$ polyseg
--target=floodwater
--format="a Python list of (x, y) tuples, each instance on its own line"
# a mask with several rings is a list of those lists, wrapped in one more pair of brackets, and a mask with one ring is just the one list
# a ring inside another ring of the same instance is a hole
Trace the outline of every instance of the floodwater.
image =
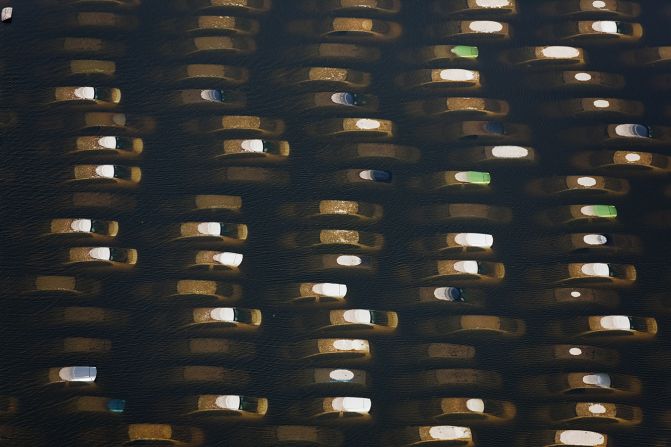
[[(13, 22), (1, 24), (0, 142), (4, 162), (0, 166), (2, 312), (0, 446), (204, 445), (209, 446), (321, 445), (354, 447), (423, 445), (530, 446), (671, 446), (669, 394), (669, 226), (671, 222), (669, 67), (671, 11), (664, 1), (513, 1), (291, 1), (2, 1), (13, 8)], [(227, 76), (183, 76), (187, 63), (194, 70), (225, 64)], [(330, 354), (312, 358), (298, 347), (319, 339)], [(217, 35), (218, 50), (194, 50), (191, 41)], [(322, 55), (308, 54), (322, 43), (352, 45)], [(223, 116), (266, 117), (264, 136), (254, 119), (215, 120)], [(97, 150), (73, 150), (84, 141), (97, 141)], [(369, 346), (371, 355), (348, 355)], [(342, 72), (355, 82), (337, 81)], [(121, 263), (92, 262), (112, 257)]]

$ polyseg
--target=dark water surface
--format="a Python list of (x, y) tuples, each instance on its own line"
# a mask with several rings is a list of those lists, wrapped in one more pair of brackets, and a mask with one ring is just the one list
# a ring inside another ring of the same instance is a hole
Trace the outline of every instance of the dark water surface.
[[(631, 40), (566, 39), (543, 32), (544, 27), (583, 20), (614, 20), (608, 12), (588, 12), (578, 16), (542, 15), (533, 0), (518, 0), (517, 14), (469, 12), (449, 19), (431, 11), (434, 4), (447, 8), (460, 2), (403, 0), (400, 12), (382, 16), (368, 9), (338, 13), (344, 17), (371, 17), (400, 24), (402, 35), (388, 43), (345, 32), (308, 37), (292, 33), (295, 20), (329, 19), (329, 1), (316, 1), (327, 12), (301, 12), (298, 1), (274, 1), (271, 9), (257, 16), (235, 8), (204, 11), (199, 15), (229, 15), (259, 20), (256, 49), (247, 55), (205, 54), (179, 56), (180, 47), (191, 38), (181, 22), (199, 14), (196, 0), (180, 13), (167, 2), (147, 0), (127, 10), (119, 28), (69, 26), (64, 18), (77, 12), (54, 1), (14, 0), (14, 21), (1, 25), (2, 113), (15, 114), (15, 123), (0, 130), (4, 161), (0, 167), (2, 215), (2, 393), (8, 400), (2, 408), (0, 446), (124, 446), (137, 423), (166, 424), (204, 430), (205, 441), (174, 445), (241, 446), (271, 445), (269, 430), (298, 425), (334, 431), (332, 443), (303, 445), (387, 446), (408, 445), (395, 430), (447, 425), (470, 427), (476, 446), (574, 445), (560, 440), (563, 430), (599, 432), (612, 443), (578, 445), (670, 446), (668, 308), (671, 173), (668, 80), (662, 78), (671, 64), (623, 63), (628, 53), (671, 44), (667, 29), (671, 18), (665, 1), (641, 1), (641, 16), (621, 20), (642, 24), (643, 37)], [(283, 160), (207, 156), (226, 139), (259, 139), (251, 130), (213, 133), (188, 129), (190, 121), (223, 115), (250, 115), (280, 119), (286, 130), (266, 139), (288, 141), (291, 153)], [(506, 100), (510, 111), (491, 119), (490, 132), (506, 126), (505, 135), (478, 136), (448, 132), (465, 121), (488, 119), (469, 109), (430, 119), (408, 110), (407, 103), (449, 96)], [(371, 73), (371, 84), (356, 93), (328, 84), (299, 88), (283, 83), (279, 70), (303, 67), (340, 67)], [(372, 360), (289, 360), (297, 341), (319, 338), (365, 339), (371, 343)], [(268, 412), (254, 420), (239, 416), (189, 414), (181, 402), (198, 395), (238, 395), (268, 399)], [(384, 216), (376, 222), (358, 222), (339, 216), (291, 217), (284, 211), (289, 204), (321, 200), (361, 201), (380, 205)], [(74, 138), (86, 135), (143, 138), (144, 151), (136, 158), (66, 156)], [(421, 68), (479, 70), (481, 88), (411, 89), (397, 76)], [(142, 181), (133, 189), (64, 179), (76, 164), (112, 164), (141, 167)], [(505, 60), (516, 48), (570, 45), (584, 49), (586, 63), (572, 67), (548, 64), (518, 67)], [(138, 262), (126, 270), (65, 262), (62, 254), (79, 245), (136, 248)], [(236, 246), (229, 241), (172, 241), (181, 222), (246, 223), (249, 238)], [(47, 234), (53, 218), (118, 220), (119, 235), (103, 242)], [(123, 94), (115, 108), (45, 103), (58, 86), (117, 87)], [(311, 135), (314, 123), (337, 118), (386, 119), (396, 126), (391, 138), (328, 135), (323, 127)], [(612, 73), (623, 77), (625, 84), (611, 88), (533, 86), (530, 76), (564, 71)], [(263, 317), (259, 327), (186, 325), (184, 320), (200, 307), (257, 309)], [(370, 417), (343, 415), (320, 418), (295, 409), (312, 398), (350, 396), (371, 399)], [(470, 17), (508, 23), (512, 36), (498, 40), (480, 36), (433, 36), (429, 27)], [(249, 70), (248, 81), (230, 86), (218, 79), (177, 82), (171, 71), (182, 64), (226, 64)], [(242, 291), (238, 301), (165, 296), (175, 280), (216, 280)], [(332, 309), (370, 309), (391, 312), (392, 328), (348, 327), (320, 329)], [(102, 289), (87, 297), (60, 292), (27, 293), (36, 274), (99, 280)], [(300, 98), (318, 91), (378, 97), (377, 110), (309, 109)], [(378, 60), (309, 59), (300, 52), (319, 42), (345, 42), (381, 51)], [(371, 232), (385, 240), (381, 249), (326, 242), (304, 247), (294, 243), (325, 229)], [(224, 90), (224, 98), (245, 95), (245, 106), (203, 108), (175, 104), (175, 92), (184, 88)], [(412, 63), (399, 56), (436, 44), (478, 46), (478, 59)], [(290, 303), (294, 283), (345, 283), (347, 298), (336, 303)], [(89, 111), (111, 111), (148, 119), (150, 127), (67, 127)], [(560, 105), (573, 98), (640, 101), (642, 112), (566, 112)], [(187, 268), (187, 254), (207, 249), (244, 254), (240, 269)], [(242, 212), (213, 211), (190, 214), (185, 201), (197, 194), (240, 196)], [(615, 205), (618, 216), (567, 223), (548, 210), (570, 205)], [(203, 337), (240, 342), (240, 353), (205, 356), (179, 354), (180, 345)], [(97, 37), (119, 45), (119, 52), (65, 52), (49, 47), (56, 39), (77, 36)], [(490, 173), (491, 183), (431, 189), (428, 175), (445, 171)], [(484, 146), (532, 147), (531, 157), (483, 162), (463, 155), (467, 149)], [(366, 372), (369, 383), (361, 385), (329, 380), (317, 387), (304, 384), (308, 368)], [(50, 383), (49, 368), (97, 366), (96, 386)], [(136, 206), (65, 206), (68, 197), (80, 191), (103, 191), (136, 202)], [(480, 233), (493, 235), (493, 250), (440, 249), (446, 233)], [(67, 76), (61, 68), (81, 58), (116, 62), (115, 76)], [(456, 268), (483, 271), (497, 261), (501, 278), (490, 281), (473, 274), (421, 275), (439, 260), (467, 261)], [(651, 138), (607, 138), (605, 129), (588, 137), (575, 129), (627, 123), (650, 126)], [(346, 148), (360, 143), (410, 145), (409, 159), (383, 157), (379, 146), (367, 160), (349, 157)], [(474, 357), (417, 359), (424, 343), (452, 343), (474, 348)], [(169, 379), (174, 368), (198, 365), (234, 369), (208, 381)], [(447, 217), (442, 205), (467, 203), (503, 209), (492, 217)], [(432, 413), (429, 399), (469, 398), (471, 415)], [(111, 342), (108, 351), (67, 352), (56, 348), (76, 336)], [(364, 257), (362, 265), (321, 271), (311, 262), (328, 254)], [(606, 249), (558, 245), (557, 239), (573, 234), (605, 235)], [(577, 156), (586, 152), (632, 154), (618, 166), (581, 163)], [(480, 404), (514, 408), (507, 421), (484, 420), (477, 409)], [(608, 268), (607, 280), (567, 272), (567, 264), (601, 263), (586, 270)], [(109, 398), (95, 412), (66, 406), (81, 395)], [(593, 414), (571, 421), (560, 418), (561, 409), (583, 401)], [(586, 316), (607, 317), (598, 333), (579, 333)], [(227, 180), (217, 173), (231, 166), (265, 168)], [(563, 176), (552, 183), (570, 191), (544, 193), (534, 180)], [(541, 347), (585, 352), (563, 360), (541, 353)], [(563, 374), (582, 373), (593, 378), (562, 390)], [(443, 384), (432, 384), (428, 374), (437, 369), (457, 369)], [(639, 168), (652, 153), (662, 161), (657, 170)], [(367, 181), (358, 174), (367, 169), (382, 170), (375, 178), (391, 181)], [(83, 307), (84, 323), (68, 319), (73, 307)], [(529, 133), (510, 134), (510, 122), (525, 125)], [(593, 347), (612, 354), (612, 359), (590, 357)], [(92, 1), (78, 6), (79, 11), (101, 11)], [(111, 313), (111, 321), (95, 320), (99, 308)], [(625, 415), (624, 420), (606, 419), (601, 410)], [(135, 439), (136, 445), (173, 445), (145, 439)], [(419, 286), (432, 302), (418, 303)], [(546, 431), (547, 442), (528, 436)], [(548, 300), (554, 294), (575, 300)], [(436, 299), (449, 287), (449, 299)], [(637, 332), (639, 317), (648, 325)], [(350, 169), (349, 178), (335, 174)]]

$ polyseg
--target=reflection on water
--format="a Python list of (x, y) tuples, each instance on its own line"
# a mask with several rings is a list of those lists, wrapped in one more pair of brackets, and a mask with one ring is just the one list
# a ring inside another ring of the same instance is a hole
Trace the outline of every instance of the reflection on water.
[(671, 9), (664, 1), (465, 0), (0, 0), (2, 33), (0, 139), (4, 156), (0, 172), (3, 236), (0, 245), (3, 316), (0, 446), (230, 445), (243, 446), (671, 446), (668, 368), (668, 239), (671, 159), (665, 151), (671, 141), (668, 21)]

